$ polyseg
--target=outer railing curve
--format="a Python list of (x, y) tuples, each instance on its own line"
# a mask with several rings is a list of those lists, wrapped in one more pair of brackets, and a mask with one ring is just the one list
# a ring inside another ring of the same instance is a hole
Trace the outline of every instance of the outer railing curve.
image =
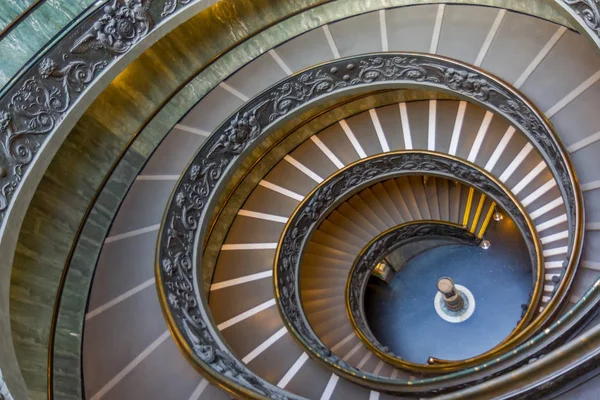
[[(348, 379), (364, 385), (377, 384), (393, 385), (391, 379), (382, 378), (351, 367), (332, 352), (315, 334), (304, 313), (300, 293), (300, 271), (304, 249), (314, 232), (333, 210), (358, 191), (384, 180), (406, 175), (431, 175), (458, 181), (490, 197), (508, 214), (520, 231), (528, 248), (531, 264), (534, 268), (535, 285), (528, 312), (536, 309), (543, 283), (542, 254), (534, 225), (514, 196), (500, 182), (478, 167), (449, 155), (422, 150), (418, 151), (397, 151), (379, 154), (355, 162), (338, 171), (317, 186), (300, 204), (289, 219), (282, 233), (276, 253), (273, 277), (278, 307), (286, 325), (308, 353)], [(392, 357), (371, 343), (366, 344), (380, 357), (397, 367), (419, 373), (439, 373), (465, 368), (485, 362), (499, 353), (513, 347), (534, 331), (531, 327), (536, 325), (540, 317), (525, 328), (529, 312), (504, 342), (484, 354), (473, 358), (436, 365), (419, 364)], [(351, 292), (349, 299), (350, 321), (363, 342), (370, 342), (372, 338), (365, 337), (366, 326), (357, 326), (355, 316), (359, 316), (362, 303), (356, 299), (357, 292)], [(367, 262), (358, 272), (354, 263), (348, 278), (367, 279)], [(415, 226), (411, 225), (397, 232), (403, 233), (412, 232)], [(379, 247), (368, 255), (377, 257)], [(393, 237), (395, 230), (386, 231)], [(385, 243), (374, 238), (376, 244)], [(390, 386), (384, 390), (393, 390)]]
[[(250, 152), (268, 131), (311, 104), (339, 94), (363, 92), (383, 88), (422, 87), (449, 92), (477, 103), (504, 116), (525, 133), (550, 166), (564, 197), (571, 230), (570, 260), (568, 278), (576, 267), (581, 249), (582, 208), (581, 197), (570, 163), (562, 146), (543, 117), (526, 99), (499, 80), (471, 67), (445, 58), (421, 54), (385, 53), (353, 57), (324, 64), (288, 78), (252, 99), (215, 131), (196, 155), (179, 182), (166, 212), (157, 252), (157, 280), (162, 301), (169, 323), (179, 342), (190, 356), (210, 375), (232, 387), (241, 386), (229, 377), (249, 373), (245, 368), (221, 374), (222, 366), (232, 362), (231, 356), (209, 317), (203, 294), (199, 291), (195, 268), (202, 251), (199, 247), (206, 230), (207, 214), (221, 185), (228, 177), (237, 161)], [(544, 318), (548, 318), (564, 299), (570, 279), (564, 279), (560, 290), (545, 310)], [(212, 351), (199, 351), (199, 346), (207, 346)]]

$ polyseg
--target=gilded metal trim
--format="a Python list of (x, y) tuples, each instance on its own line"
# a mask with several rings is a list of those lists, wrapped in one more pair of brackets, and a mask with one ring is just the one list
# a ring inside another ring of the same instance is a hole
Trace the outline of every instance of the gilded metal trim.
[(34, 10), (45, 1), (43, 0), (33, 0), (25, 9), (12, 20), (3, 28), (0, 31), (0, 41), (4, 39), (8, 34)]
[[(434, 221), (430, 220), (414, 221), (394, 227), (380, 234), (371, 240), (361, 251), (356, 258), (350, 270), (346, 286), (346, 311), (355, 332), (367, 347), (385, 361), (399, 368), (411, 370), (420, 364), (406, 362), (390, 353), (375, 337), (366, 322), (363, 299), (367, 281), (371, 271), (380, 260), (383, 249), (387, 254), (391, 249), (385, 244), (392, 234), (399, 231), (398, 235), (393, 237), (390, 243), (395, 244), (394, 249), (413, 239), (413, 236), (407, 237), (402, 230), (407, 230), (411, 235), (420, 236), (441, 236), (439, 230), (445, 226), (444, 234), (461, 242), (465, 243), (478, 244), (492, 216), (496, 204), (494, 201), (488, 211), (479, 235), (475, 236), (473, 230), (467, 230), (464, 226), (444, 221)], [(444, 369), (448, 368), (450, 364), (458, 364), (464, 362), (455, 360), (451, 362), (444, 360), (437, 360), (436, 364), (443, 364)], [(509, 340), (517, 334), (519, 330), (520, 323), (501, 344)], [(534, 311), (538, 303), (531, 302), (529, 309)], [(543, 284), (544, 279), (536, 279), (536, 287)], [(523, 215), (511, 215), (511, 218), (524, 219)], [(535, 253), (530, 255), (535, 258)], [(474, 187), (469, 189), (475, 191)], [(411, 230), (407, 228), (412, 225)], [(424, 225), (423, 229), (419, 225)]]
[(463, 219), (463, 227), (467, 228), (470, 217), (470, 215), (474, 193), (474, 189), (470, 186), (469, 190), (466, 204)]
[[(536, 362), (522, 362), (521, 367), (508, 377), (493, 371), (493, 365), (489, 364), (488, 373), (494, 373), (495, 377), (481, 386), (467, 387), (458, 391), (437, 397), (445, 400), (481, 397), (486, 398), (539, 399), (541, 394), (549, 392), (561, 386), (569, 379), (574, 379), (598, 365), (598, 354), (600, 350), (600, 325), (596, 325), (575, 339), (570, 336), (578, 333), (586, 319), (579, 316), (594, 314), (595, 305), (589, 303), (597, 300), (600, 295), (600, 280), (597, 280), (582, 297), (580, 301), (573, 307), (572, 311), (565, 314), (546, 329), (517, 348), (512, 352), (525, 352), (536, 347), (543, 349), (531, 355), (531, 360)], [(516, 387), (506, 384), (509, 379), (519, 383)], [(499, 357), (497, 361), (501, 362), (510, 355), (506, 354)], [(560, 336), (561, 340), (552, 342), (552, 337)], [(555, 351), (558, 346), (564, 346)]]
[[(584, 22), (585, 14), (582, 14), (577, 21), (580, 23), (582, 23), (583, 20)], [(572, 0), (571, 3), (574, 3)], [(590, 3), (592, 6), (594, 5)], [(558, 3), (559, 0), (557, 0)], [(564, 1), (567, 2), (566, 0)]]
[(489, 208), (483, 223), (477, 235), (478, 239), (482, 239), (485, 233), (493, 215), (494, 215), (495, 209), (497, 205), (493, 201)]
[(74, 34), (69, 34), (52, 43), (43, 53), (47, 53), (44, 58), (37, 58), (25, 71), (2, 88), (0, 100), (0, 140), (3, 144), (0, 148), (0, 166), (5, 173), (0, 178), (0, 223), (4, 219), (12, 198), (23, 180), (28, 169), (42, 145), (63, 121), (76, 102), (95, 82), (110, 65), (121, 58), (161, 25), (176, 16), (176, 12), (193, 6), (199, 1), (163, 0), (112, 0), (110, 4), (100, 8), (101, 3), (93, 4), (81, 13), (85, 17), (72, 23), (67, 29), (77, 28)]
[(469, 230), (470, 232), (474, 234), (477, 227), (479, 223), (479, 219), (481, 215), (483, 209), (484, 203), (486, 199), (486, 195), (482, 193), (483, 194), (480, 194), (478, 205), (475, 212), (471, 226)]

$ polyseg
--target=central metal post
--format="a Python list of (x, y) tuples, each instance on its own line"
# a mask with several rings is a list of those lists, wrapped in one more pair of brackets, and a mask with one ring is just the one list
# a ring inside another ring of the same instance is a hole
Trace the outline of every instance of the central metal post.
[(458, 291), (456, 290), (455, 285), (452, 279), (448, 277), (443, 277), (438, 280), (437, 285), (438, 289), (442, 295), (446, 306), (449, 310), (453, 311), (457, 311), (463, 308), (464, 302)]

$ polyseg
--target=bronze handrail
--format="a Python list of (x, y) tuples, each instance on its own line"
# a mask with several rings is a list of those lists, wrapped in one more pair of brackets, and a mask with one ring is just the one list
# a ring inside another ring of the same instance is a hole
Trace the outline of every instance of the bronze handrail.
[(393, 365), (402, 360), (394, 354), (375, 337), (367, 321), (364, 306), (364, 297), (369, 279), (377, 265), (392, 252), (413, 241), (426, 239), (434, 237), (448, 239), (458, 244), (476, 246), (482, 241), (463, 226), (456, 223), (440, 220), (422, 220), (418, 219), (397, 225), (379, 234), (366, 244), (356, 257), (349, 272), (345, 287), (346, 313), (357, 336), (368, 348), (382, 359)]

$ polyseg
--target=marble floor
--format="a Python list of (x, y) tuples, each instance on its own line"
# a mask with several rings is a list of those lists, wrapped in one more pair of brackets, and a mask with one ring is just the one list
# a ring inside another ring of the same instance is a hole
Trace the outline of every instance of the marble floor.
[[(407, 361), (425, 363), (429, 356), (449, 360), (457, 360), (476, 356), (500, 343), (513, 329), (520, 319), (523, 304), (527, 303), (533, 287), (532, 271), (525, 243), (513, 222), (507, 218), (499, 222), (492, 221), (485, 237), (493, 244), (486, 251), (477, 246), (454, 245), (438, 247), (424, 252), (411, 259), (394, 277), (389, 286), (376, 278), (371, 278), (365, 296), (365, 309), (371, 329), (380, 342)], [(457, 324), (443, 320), (434, 309), (434, 299), (437, 280), (443, 276), (449, 276), (458, 284), (467, 287), (474, 295), (476, 306), (473, 315), (466, 321)]]

